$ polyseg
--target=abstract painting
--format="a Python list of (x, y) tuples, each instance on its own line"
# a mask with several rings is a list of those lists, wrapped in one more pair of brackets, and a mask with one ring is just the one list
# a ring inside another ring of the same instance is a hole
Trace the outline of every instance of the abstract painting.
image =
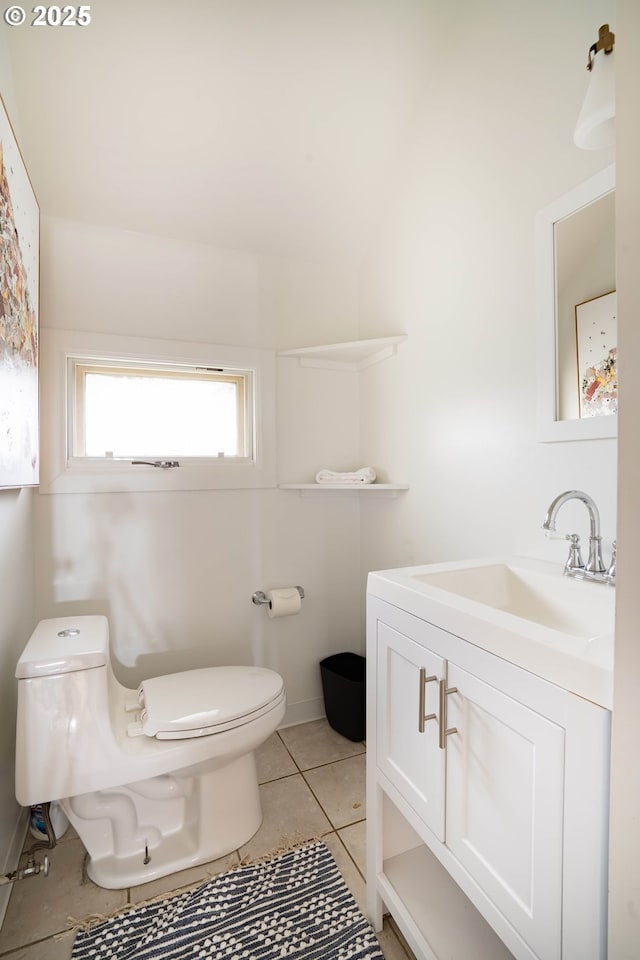
[(580, 414), (581, 418), (616, 414), (618, 407), (617, 336), (617, 295), (615, 291), (576, 305), (576, 329)]
[(39, 476), (38, 360), (39, 306), (39, 208), (4, 104), (0, 97), (0, 487), (20, 487), (38, 484)]

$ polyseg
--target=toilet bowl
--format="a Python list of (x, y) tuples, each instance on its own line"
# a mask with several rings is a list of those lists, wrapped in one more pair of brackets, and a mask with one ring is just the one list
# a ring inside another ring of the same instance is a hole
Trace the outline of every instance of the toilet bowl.
[(16, 751), (16, 797), (24, 807), (57, 799), (89, 853), (88, 874), (100, 886), (116, 889), (139, 884), (226, 855), (248, 841), (262, 821), (254, 750), (274, 732), (284, 717), (286, 703), (283, 679), (273, 671), (256, 667), (213, 667), (144, 680), (136, 690), (125, 688), (116, 678), (110, 664), (108, 621), (102, 615), (41, 620), (17, 663), (18, 695)]

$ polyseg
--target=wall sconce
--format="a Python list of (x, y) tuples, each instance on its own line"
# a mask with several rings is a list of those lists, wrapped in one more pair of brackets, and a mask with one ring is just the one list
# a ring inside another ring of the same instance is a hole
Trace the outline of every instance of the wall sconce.
[(590, 76), (587, 91), (574, 133), (574, 142), (580, 149), (598, 149), (613, 145), (615, 141), (615, 72), (612, 54), (616, 36), (609, 30), (609, 24), (600, 27), (598, 40), (590, 47), (587, 66)]

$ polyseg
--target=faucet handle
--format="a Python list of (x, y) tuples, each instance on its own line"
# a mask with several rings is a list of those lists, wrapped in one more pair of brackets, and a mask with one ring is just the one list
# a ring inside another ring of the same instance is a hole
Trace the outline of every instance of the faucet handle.
[(570, 534), (566, 537), (570, 542), (569, 555), (565, 564), (565, 571), (572, 571), (582, 569), (584, 569), (585, 565), (581, 555), (580, 544), (580, 537), (576, 534)]
[(569, 554), (564, 569), (565, 574), (575, 574), (575, 570), (584, 570), (585, 566), (581, 553), (579, 535), (574, 533), (568, 534), (561, 534), (552, 529), (545, 528), (545, 534), (547, 538), (554, 540), (566, 540), (570, 541)]
[(554, 540), (568, 540), (572, 542), (572, 544), (579, 541), (579, 535), (575, 534), (560, 533), (553, 529), (542, 528), (545, 530), (545, 535), (547, 539)]

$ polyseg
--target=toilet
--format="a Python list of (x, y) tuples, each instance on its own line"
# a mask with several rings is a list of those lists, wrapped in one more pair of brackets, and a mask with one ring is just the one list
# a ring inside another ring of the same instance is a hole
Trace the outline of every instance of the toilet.
[(17, 664), (18, 694), (16, 752), (16, 797), (23, 806), (57, 800), (88, 851), (88, 874), (99, 886), (124, 889), (226, 855), (248, 841), (262, 821), (254, 752), (276, 729), (284, 717), (286, 702), (283, 679), (273, 670), (247, 666), (225, 666), (192, 670), (143, 681), (136, 691), (122, 686), (113, 674), (109, 654), (109, 625), (103, 615), (48, 619), (38, 623)]

